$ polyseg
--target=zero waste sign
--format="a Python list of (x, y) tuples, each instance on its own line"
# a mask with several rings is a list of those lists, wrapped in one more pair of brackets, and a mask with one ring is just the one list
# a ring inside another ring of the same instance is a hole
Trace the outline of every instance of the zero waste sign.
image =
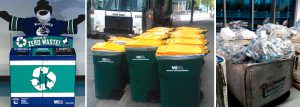
[(20, 36), (18, 37), (14, 37), (13, 40), (13, 48), (23, 48), (40, 47), (67, 47), (72, 48), (73, 46), (73, 38), (71, 37), (57, 36), (53, 36), (37, 37), (32, 37)]

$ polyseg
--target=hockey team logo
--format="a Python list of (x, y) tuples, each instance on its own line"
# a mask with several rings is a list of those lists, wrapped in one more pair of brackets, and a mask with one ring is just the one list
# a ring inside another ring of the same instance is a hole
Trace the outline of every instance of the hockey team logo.
[(137, 57), (136, 55), (134, 59), (131, 60), (151, 60), (142, 55), (138, 55)]
[(13, 104), (19, 104), (19, 98), (13, 98), (12, 101)]
[(32, 85), (35, 89), (39, 91), (43, 91), (49, 89), (51, 90), (54, 86), (56, 81), (56, 75), (52, 72), (50, 71), (49, 73), (49, 68), (45, 67), (39, 67), (35, 69), (34, 68), (33, 75), (32, 73), (33, 79), (31, 81)]
[(69, 41), (67, 37), (63, 40), (64, 46), (69, 46)]
[(48, 36), (48, 35), (50, 32), (51, 31), (47, 28), (45, 24), (41, 24), (43, 25), (37, 29), (36, 34), (39, 36)]
[(18, 37), (16, 40), (16, 45), (20, 48), (25, 47), (27, 43), (27, 40), (26, 39), (22, 37)]
[(171, 66), (171, 69), (165, 71), (170, 72), (186, 72), (190, 71), (186, 69), (182, 66)]

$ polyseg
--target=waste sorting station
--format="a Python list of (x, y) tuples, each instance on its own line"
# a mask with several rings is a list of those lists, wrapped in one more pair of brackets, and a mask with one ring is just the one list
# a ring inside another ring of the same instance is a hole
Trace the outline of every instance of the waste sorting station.
[(38, 37), (24, 36), (20, 36), (18, 37), (13, 37), (12, 47), (10, 54), (10, 60), (11, 102), (11, 107), (54, 107), (75, 107), (75, 88), (76, 66), (76, 53), (73, 47), (73, 37), (53, 36)]

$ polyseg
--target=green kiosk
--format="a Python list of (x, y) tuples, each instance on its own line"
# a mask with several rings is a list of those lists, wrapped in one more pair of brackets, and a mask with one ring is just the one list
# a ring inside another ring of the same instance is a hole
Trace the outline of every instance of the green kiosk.
[(75, 103), (75, 88), (76, 66), (76, 55), (75, 51), (72, 47), (73, 43), (73, 38), (71, 37), (56, 36), (34, 37), (29, 37), (26, 36), (22, 37), (13, 37), (13, 47), (10, 53), (10, 60), (11, 94), (11, 107), (74, 107)]

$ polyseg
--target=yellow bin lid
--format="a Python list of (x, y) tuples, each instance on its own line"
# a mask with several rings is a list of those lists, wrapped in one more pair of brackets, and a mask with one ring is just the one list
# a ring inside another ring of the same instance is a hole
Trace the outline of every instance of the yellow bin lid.
[(157, 50), (156, 55), (159, 56), (166, 56), (183, 55), (190, 55), (201, 54), (205, 54), (209, 52), (206, 46), (198, 45), (191, 45), (175, 44), (168, 44), (166, 45), (160, 46)]
[(168, 37), (168, 34), (162, 33), (145, 33), (143, 34), (132, 38), (135, 39), (147, 39), (160, 40), (164, 39)]
[(166, 42), (167, 44), (172, 43), (176, 44), (180, 44), (195, 45), (207, 45), (208, 43), (209, 42), (205, 39), (197, 39), (183, 38), (170, 38), (172, 39), (168, 39)]
[(163, 32), (167, 33), (173, 30), (173, 28), (161, 27), (157, 27), (147, 30), (147, 32)]
[(121, 52), (125, 52), (125, 47), (124, 45), (114, 44), (116, 43), (104, 42), (101, 42), (94, 44), (91, 49), (93, 51), (110, 51)]
[(176, 28), (176, 31), (188, 31), (200, 33), (204, 33), (208, 31), (207, 29), (196, 28), (190, 27), (180, 27)]
[(175, 33), (171, 33), (170, 37), (173, 38), (186, 38), (201, 39), (205, 39), (206, 38), (204, 34), (200, 34), (190, 33), (185, 33), (173, 32)]
[(145, 39), (137, 39), (126, 43), (125, 46), (128, 47), (138, 47), (136, 48), (145, 47), (156, 47), (160, 46), (164, 44), (164, 41), (157, 40)]
[(122, 45), (128, 42), (133, 40), (134, 39), (123, 37), (113, 37), (111, 38), (107, 41), (117, 44), (121, 44)]

